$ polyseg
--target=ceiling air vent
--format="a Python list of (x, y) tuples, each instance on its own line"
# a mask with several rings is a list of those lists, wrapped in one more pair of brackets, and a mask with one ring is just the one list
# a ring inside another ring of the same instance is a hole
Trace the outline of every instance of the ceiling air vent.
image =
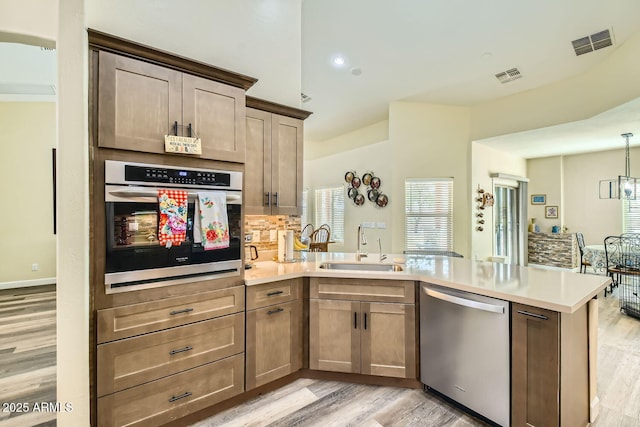
[(301, 93), (301, 100), (304, 104), (305, 103), (311, 100), (312, 98), (307, 95), (303, 93)]
[(613, 44), (610, 31), (608, 29), (574, 40), (572, 43), (575, 52), (577, 56), (597, 50), (610, 46)]
[(521, 78), (522, 76), (520, 72), (517, 68), (513, 68), (497, 74), (495, 76), (502, 84), (507, 83), (517, 79)]

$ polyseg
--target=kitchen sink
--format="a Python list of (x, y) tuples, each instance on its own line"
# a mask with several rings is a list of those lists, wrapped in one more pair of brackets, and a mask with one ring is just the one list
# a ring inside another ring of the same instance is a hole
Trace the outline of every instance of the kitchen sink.
[(338, 262), (325, 262), (321, 264), (320, 263), (319, 268), (331, 270), (345, 270), (368, 271), (381, 271), (396, 272), (403, 271), (402, 265), (396, 264), (382, 263), (378, 264), (370, 263), (360, 263)]

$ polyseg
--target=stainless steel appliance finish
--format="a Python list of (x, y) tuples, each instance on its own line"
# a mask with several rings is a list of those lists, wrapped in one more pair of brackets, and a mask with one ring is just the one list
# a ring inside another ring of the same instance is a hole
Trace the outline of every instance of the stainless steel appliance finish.
[[(242, 268), (241, 249), (242, 241), (241, 236), (242, 172), (224, 171), (105, 160), (106, 255), (104, 280), (107, 293), (121, 292), (240, 275)], [(193, 237), (193, 226), (195, 214), (194, 203), (199, 191), (223, 191), (226, 196), (230, 243), (228, 248), (205, 251), (200, 243), (195, 243)], [(160, 246), (157, 235), (159, 215), (158, 200), (158, 189), (167, 188), (187, 191), (188, 195), (187, 229), (186, 240), (179, 245), (164, 247)]]
[(431, 388), (496, 423), (506, 427), (510, 425), (510, 374), (509, 303), (505, 301), (424, 283), (421, 287), (420, 308), (420, 328), (421, 382)]

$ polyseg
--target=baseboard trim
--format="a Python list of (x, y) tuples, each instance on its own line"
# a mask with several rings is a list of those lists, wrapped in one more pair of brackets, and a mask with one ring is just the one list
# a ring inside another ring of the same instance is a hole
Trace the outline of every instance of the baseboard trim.
[(56, 277), (49, 277), (51, 278), (46, 278), (29, 280), (9, 282), (0, 282), (0, 290), (19, 288), (38, 286), (47, 285), (56, 283)]

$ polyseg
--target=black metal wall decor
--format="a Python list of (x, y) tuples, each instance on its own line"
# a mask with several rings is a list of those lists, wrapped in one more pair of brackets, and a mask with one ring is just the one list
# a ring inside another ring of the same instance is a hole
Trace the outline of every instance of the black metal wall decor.
[(373, 172), (369, 171), (363, 174), (361, 179), (355, 171), (347, 171), (344, 178), (347, 185), (347, 195), (356, 206), (362, 206), (365, 201), (365, 197), (377, 207), (383, 208), (388, 204), (389, 200), (388, 196), (380, 191), (381, 179), (374, 174)]

